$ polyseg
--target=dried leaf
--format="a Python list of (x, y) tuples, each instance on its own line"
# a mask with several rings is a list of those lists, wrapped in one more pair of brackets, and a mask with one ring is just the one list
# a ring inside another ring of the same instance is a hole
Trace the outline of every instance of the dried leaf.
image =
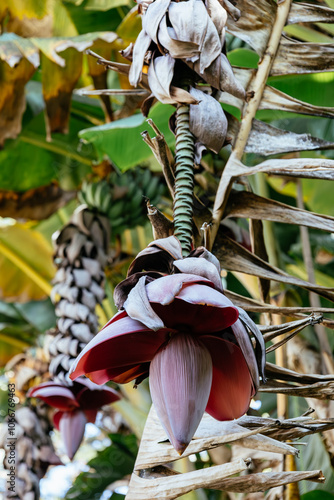
[(196, 57), (198, 58), (200, 53), (198, 44), (193, 42), (189, 41), (178, 40), (175, 31), (172, 27), (168, 27), (167, 24), (166, 16), (164, 16), (161, 21), (159, 27), (158, 36), (158, 40), (161, 46), (165, 48), (173, 58), (179, 58)]
[(280, 45), (270, 73), (271, 76), (293, 74), (302, 74), (329, 71), (334, 71), (334, 45), (330, 44), (322, 44), (299, 42), (294, 41), (285, 37), (282, 37)]
[(20, 60), (13, 69), (7, 62), (0, 61), (1, 86), (0, 101), (0, 147), (2, 147), (6, 139), (15, 139), (21, 130), (21, 121), (26, 105), (24, 90), (25, 85), (31, 77), (35, 71), (34, 66), (26, 60)]
[(215, 246), (215, 253), (220, 261), (222, 267), (229, 270), (241, 272), (254, 275), (262, 278), (269, 279), (302, 287), (315, 292), (322, 296), (334, 302), (334, 291), (326, 287), (313, 284), (289, 275), (281, 270), (272, 266), (250, 252), (242, 246), (225, 235), (218, 234)]
[[(190, 106), (190, 122), (189, 126), (190, 130), (194, 135), (196, 139), (206, 147), (218, 154), (225, 141), (227, 129), (227, 120), (221, 106), (217, 100), (201, 91), (191, 87), (190, 92), (191, 96), (197, 100), (199, 104)], [(216, 123), (214, 129), (212, 127), (212, 123)]]
[(244, 175), (252, 175), (258, 172), (262, 172), (269, 173), (273, 175), (288, 176), (304, 178), (315, 178), (333, 180), (334, 178), (334, 160), (323, 158), (289, 158), (285, 159), (269, 159), (253, 167), (247, 167), (240, 162), (233, 162), (232, 168), (233, 174), (236, 177)]
[(251, 474), (247, 476), (242, 476), (230, 479), (224, 479), (215, 486), (219, 489), (224, 489), (225, 491), (242, 492), (247, 492), (247, 493), (267, 490), (274, 487), (304, 480), (309, 480), (322, 483), (325, 481), (325, 478), (320, 470), (315, 471), (291, 472), (280, 472), (276, 473), (272, 472)]
[[(305, 315), (315, 313), (324, 313), (333, 314), (333, 308), (296, 307), (281, 307), (265, 303), (249, 298), (240, 295), (232, 291), (225, 290), (225, 295), (237, 306), (251, 312), (265, 313), (267, 312), (286, 316), (299, 317), (305, 317)], [(323, 318), (322, 322), (326, 327), (334, 329), (334, 320)]]
[(69, 191), (64, 191), (58, 186), (54, 184), (49, 185), (23, 192), (19, 192), (0, 190), (0, 217), (11, 217), (17, 219), (26, 219), (41, 220), (47, 218), (69, 201), (75, 197), (75, 192)]
[(332, 118), (334, 117), (334, 107), (329, 107), (317, 106), (301, 101), (286, 94), (270, 86), (266, 86), (263, 93), (259, 109), (274, 109), (316, 116)]
[(215, 26), (220, 38), (221, 44), (223, 47), (225, 39), (225, 28), (227, 20), (227, 12), (218, 0), (207, 0), (206, 5), (207, 10), (210, 17)]
[(203, 470), (193, 471), (182, 474), (174, 474), (156, 478), (150, 476), (148, 471), (146, 475), (147, 478), (141, 477), (136, 474), (132, 474), (127, 496), (128, 500), (143, 500), (159, 498), (163, 498), (166, 500), (171, 500), (179, 497), (179, 496), (198, 488), (212, 488), (218, 478), (224, 478), (246, 470), (250, 462), (241, 459), (236, 461), (212, 467), (205, 469), (205, 476)]
[(193, 62), (198, 60), (199, 70), (201, 74), (219, 55), (222, 49), (220, 39), (214, 24), (210, 18), (202, 0), (189, 0), (184, 2), (171, 2), (168, 12), (169, 19), (175, 31), (178, 40), (186, 41), (196, 43), (199, 47), (200, 53), (199, 60), (197, 56), (191, 58)]
[(158, 43), (157, 36), (159, 25), (163, 17), (166, 13), (172, 0), (161, 0), (158, 2), (154, 2), (149, 5), (142, 19), (142, 26), (145, 31), (155, 43)]
[(311, 227), (334, 233), (334, 217), (317, 214), (306, 210), (302, 210), (273, 200), (261, 197), (253, 193), (245, 191), (232, 191), (229, 198), (224, 215), (224, 217), (241, 217), (254, 219), (267, 220)]
[(43, 94), (46, 105), (46, 119), (47, 137), (50, 141), (52, 132), (67, 133), (71, 102), (72, 92), (81, 74), (83, 55), (73, 48), (69, 48), (62, 52), (62, 57), (66, 60), (66, 64), (63, 68), (43, 55), (42, 56), (42, 76)]
[(138, 36), (133, 49), (132, 62), (131, 67), (129, 71), (129, 81), (132, 86), (136, 87), (141, 80), (142, 74), (142, 67), (143, 69), (145, 55), (151, 43), (151, 39), (143, 29)]
[[(201, 422), (195, 433), (194, 438), (190, 443), (183, 455), (185, 457), (191, 454), (214, 448), (223, 444), (231, 443), (244, 439), (256, 438), (263, 430), (269, 430), (275, 421), (269, 423), (250, 430), (235, 424), (239, 423), (239, 419), (232, 422), (220, 422), (209, 415), (205, 413)], [(180, 458), (176, 451), (169, 442), (165, 442), (165, 433), (163, 429), (153, 406), (152, 406), (148, 417), (143, 436), (141, 441), (140, 448), (135, 465), (135, 471), (175, 461)]]
[(227, 31), (244, 41), (254, 48), (259, 55), (262, 55), (267, 44), (276, 13), (277, 6), (273, 0), (259, 0), (255, 2), (249, 2), (246, 0), (238, 0), (238, 8), (244, 14), (236, 21), (228, 17), (227, 26)]
[[(253, 253), (257, 255), (262, 259), (267, 262), (269, 261), (264, 238), (263, 224), (261, 219), (253, 217), (249, 221), (249, 226), (251, 241), (252, 249)], [(261, 298), (264, 302), (268, 301), (270, 294), (270, 281), (259, 278), (259, 285)]]
[(171, 237), (156, 240), (150, 243), (145, 249), (141, 251), (130, 265), (128, 271), (127, 276), (130, 276), (135, 273), (140, 272), (145, 269), (145, 271), (156, 271), (168, 274), (172, 271), (173, 261), (182, 258), (181, 246), (179, 240), (174, 236), (169, 236)]
[(155, 57), (151, 62), (148, 71), (148, 83), (151, 90), (155, 97), (161, 102), (168, 104), (174, 104), (175, 100), (171, 97), (170, 92), (170, 88), (172, 80), (174, 74), (174, 70), (175, 60), (169, 55), (167, 54), (163, 56)]
[(208, 83), (214, 87), (230, 94), (242, 100), (245, 100), (245, 89), (237, 79), (225, 54), (220, 54), (220, 56), (216, 58), (208, 68), (201, 72), (199, 62), (195, 62), (195, 64), (187, 62), (187, 64), (191, 67)]
[[(248, 153), (254, 153), (264, 155), (274, 154), (298, 151), (334, 149), (334, 143), (310, 136), (309, 134), (299, 134), (279, 129), (263, 122), (254, 119), (252, 129), (249, 135), (247, 143), (244, 151)], [(239, 124), (236, 119), (229, 119), (228, 135), (235, 137), (238, 132)]]
[(334, 13), (333, 9), (320, 5), (316, 5), (310, 4), (305, 3), (293, 2), (291, 6), (287, 22), (288, 24), (301, 23), (308, 23), (323, 22), (334, 23)]

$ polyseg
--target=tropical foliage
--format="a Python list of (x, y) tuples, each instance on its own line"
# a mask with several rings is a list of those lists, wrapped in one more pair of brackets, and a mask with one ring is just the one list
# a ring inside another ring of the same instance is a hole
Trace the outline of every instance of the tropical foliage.
[[(22, 439), (18, 460), (20, 467), (18, 498), (39, 498), (38, 480), (45, 474), (47, 466), (60, 463), (49, 436), (53, 422), (66, 433), (68, 453), (73, 456), (81, 440), (86, 421), (95, 420), (97, 405), (82, 405), (76, 388), (69, 394), (67, 373), (74, 359), (116, 311), (112, 292), (125, 277), (131, 260), (153, 240), (173, 235), (173, 209), (184, 203), (174, 186), (175, 170), (184, 146), (175, 127), (174, 107), (179, 104), (190, 106), (190, 135), (208, 147), (205, 153), (196, 145), (193, 187), (185, 181), (194, 211), (185, 235), (193, 235), (195, 246), (205, 245), (219, 260), (226, 298), (250, 314), (243, 317), (255, 343), (259, 329), (267, 345), (266, 383), (261, 386), (250, 411), (235, 422), (219, 422), (205, 414), (193, 441), (196, 424), (190, 428), (184, 461), (166, 441), (166, 435), (152, 409), (146, 380), (135, 391), (127, 384), (104, 389), (121, 401), (104, 408), (98, 426), (111, 443), (88, 462), (89, 470), (80, 474), (65, 498), (101, 498), (105, 490), (112, 492), (111, 498), (124, 498), (116, 486), (127, 485), (133, 468), (144, 472), (132, 475), (128, 498), (174, 498), (187, 493), (186, 499), (287, 498), (318, 499), (333, 498), (334, 416), (333, 412), (334, 362), (333, 356), (334, 216), (332, 200), (333, 158), (334, 4), (329, 0), (309, 4), (296, 1), (218, 2), (163, 2), (163, 11), (154, 14), (149, 1), (135, 4), (130, 0), (5, 0), (0, 7), (0, 162), (0, 360), (4, 380), (15, 381), (20, 403), (17, 417)], [(153, 399), (159, 400), (158, 377), (150, 382)], [(1, 417), (7, 416), (7, 393), (1, 392)], [(175, 230), (182, 243), (184, 221), (176, 220)], [(172, 442), (180, 422), (172, 420), (169, 435)], [(179, 351), (172, 345), (168, 363), (174, 363)], [(187, 8), (191, 3), (199, 23), (194, 24)], [(149, 262), (127, 275), (149, 271)], [(59, 413), (77, 417), (60, 423)], [(209, 129), (217, 131), (213, 143), (208, 142)], [(198, 39), (196, 29), (207, 30), (204, 39)], [(119, 286), (114, 296), (120, 308), (120, 294)], [(28, 390), (41, 400), (25, 398)], [(56, 416), (42, 401), (58, 409)], [(111, 431), (108, 422), (113, 419), (117, 422)], [(172, 259), (182, 263), (181, 254)], [(259, 327), (252, 330), (253, 319)]]

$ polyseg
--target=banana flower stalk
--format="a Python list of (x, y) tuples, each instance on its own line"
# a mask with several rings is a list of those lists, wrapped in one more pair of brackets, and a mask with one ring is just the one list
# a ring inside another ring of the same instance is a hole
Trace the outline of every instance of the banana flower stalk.
[(130, 267), (127, 279), (116, 287), (115, 300), (120, 310), (82, 351), (71, 368), (70, 378), (74, 379), (84, 374), (97, 384), (103, 384), (110, 380), (120, 384), (134, 380), (138, 383), (149, 375), (151, 396), (158, 415), (170, 441), (181, 456), (196, 431), (205, 410), (218, 420), (228, 420), (239, 417), (245, 413), (259, 385), (259, 372), (263, 377), (264, 355), (264, 344), (260, 331), (253, 330), (257, 343), (257, 354), (253, 349), (248, 329), (252, 322), (247, 316), (248, 328), (244, 323), (245, 313), (238, 319), (239, 311), (224, 294), (221, 283), (219, 264), (216, 258), (204, 248), (196, 249), (189, 257), (182, 259), (180, 243), (174, 236), (155, 241), (139, 254)]

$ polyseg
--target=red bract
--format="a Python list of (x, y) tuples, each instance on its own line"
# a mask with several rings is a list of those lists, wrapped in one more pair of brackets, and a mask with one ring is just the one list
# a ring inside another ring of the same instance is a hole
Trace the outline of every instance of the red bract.
[(70, 386), (65, 386), (59, 383), (50, 381), (31, 388), (28, 392), (27, 396), (41, 399), (46, 403), (57, 410), (53, 417), (55, 427), (60, 431), (66, 450), (68, 457), (72, 459), (79, 447), (83, 437), (86, 423), (95, 421), (98, 410), (104, 405), (114, 402), (120, 399), (119, 394), (114, 389), (107, 387), (101, 387), (86, 379), (81, 379), (76, 381)]
[[(146, 283), (146, 276), (140, 276), (123, 305), (125, 310), (115, 315), (104, 328), (85, 348), (75, 362), (70, 375), (72, 380), (85, 373), (94, 383), (103, 384), (110, 379), (121, 384), (150, 374), (150, 384), (152, 397), (156, 410), (170, 440), (180, 455), (189, 443), (200, 421), (205, 409), (220, 421), (240, 417), (248, 408), (250, 399), (257, 389), (258, 373), (255, 357), (248, 332), (238, 318), (238, 310), (222, 292), (218, 270), (214, 264), (204, 259), (193, 257), (174, 262), (174, 266), (182, 273), (162, 277)], [(199, 274), (187, 274), (190, 268)], [(242, 342), (238, 342), (238, 336), (242, 338)]]

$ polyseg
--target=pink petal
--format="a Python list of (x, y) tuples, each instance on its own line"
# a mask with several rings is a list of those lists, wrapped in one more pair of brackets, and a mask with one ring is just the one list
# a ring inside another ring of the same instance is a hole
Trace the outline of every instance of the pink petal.
[(94, 423), (95, 423), (98, 410), (84, 410), (85, 415), (87, 420), (87, 422)]
[(220, 292), (211, 287), (213, 284), (204, 278), (198, 278), (193, 275), (179, 274), (161, 278), (150, 283), (146, 287), (148, 297), (154, 310), (163, 321), (166, 327), (177, 329), (188, 327), (194, 333), (207, 333), (214, 332), (225, 329), (234, 323), (238, 318), (238, 312), (237, 308), (233, 306), (232, 302)]
[(104, 384), (111, 380), (116, 383), (119, 384), (127, 383), (145, 374), (146, 373), (148, 377), (149, 362), (134, 366), (124, 366), (117, 368), (108, 369), (99, 371), (95, 371), (94, 373), (87, 373), (86, 376), (90, 378), (92, 377), (97, 384)]
[(89, 378), (94, 382), (99, 384), (103, 383), (107, 380), (113, 380), (113, 376), (119, 376), (121, 372), (120, 370), (123, 366), (125, 372), (131, 368), (150, 361), (160, 346), (166, 339), (169, 331), (163, 328), (157, 332), (150, 330), (141, 323), (126, 316), (114, 322), (111, 322), (90, 341), (77, 358), (72, 367), (70, 378), (74, 379), (83, 374), (89, 374)]
[(53, 422), (54, 426), (58, 431), (59, 429), (59, 423), (61, 418), (64, 413), (63, 411), (56, 411), (53, 416)]
[(215, 285), (217, 289), (222, 290), (222, 281), (219, 272), (217, 268), (214, 264), (203, 258), (191, 257), (187, 257), (187, 258), (174, 261), (174, 265), (177, 269), (183, 273), (191, 274), (206, 278), (211, 281)]
[(205, 409), (210, 391), (212, 378), (212, 363), (210, 354), (203, 344), (191, 335), (184, 333), (176, 333), (169, 342), (160, 349), (153, 359), (150, 366), (150, 389), (153, 402), (159, 418), (172, 444), (181, 456), (191, 440), (199, 424)]
[(213, 374), (212, 385), (209, 400), (206, 409), (208, 413), (218, 420), (229, 420), (240, 417), (248, 410), (250, 401), (253, 391), (253, 385), (251, 376), (247, 365), (241, 350), (238, 346), (218, 337), (210, 336), (202, 336), (201, 339), (203, 343), (208, 349), (211, 355), (213, 364)]
[(42, 399), (44, 402), (53, 407), (63, 411), (68, 411), (74, 408), (79, 406), (72, 391), (68, 388), (57, 385), (53, 386), (50, 383), (49, 386), (39, 387), (34, 388), (30, 393), (30, 397), (34, 397)]
[(253, 381), (254, 389), (259, 387), (259, 374), (256, 357), (250, 337), (247, 331), (242, 322), (238, 319), (231, 327), (234, 335), (237, 341), (248, 366)]
[(178, 294), (183, 287), (187, 284), (203, 283), (208, 286), (214, 287), (214, 284), (207, 279), (193, 274), (182, 273), (180, 274), (168, 275), (153, 281), (147, 285), (147, 294), (150, 302), (155, 302), (164, 305), (170, 304)]
[(102, 387), (87, 379), (81, 381), (84, 386), (82, 390), (77, 394), (76, 398), (79, 404), (81, 409), (86, 410), (95, 410), (100, 408), (105, 405), (112, 403), (121, 399), (118, 392), (112, 388), (106, 386)]
[(67, 455), (72, 460), (80, 445), (83, 438), (87, 421), (85, 414), (79, 410), (63, 413), (59, 421), (59, 428), (63, 443), (64, 443)]

